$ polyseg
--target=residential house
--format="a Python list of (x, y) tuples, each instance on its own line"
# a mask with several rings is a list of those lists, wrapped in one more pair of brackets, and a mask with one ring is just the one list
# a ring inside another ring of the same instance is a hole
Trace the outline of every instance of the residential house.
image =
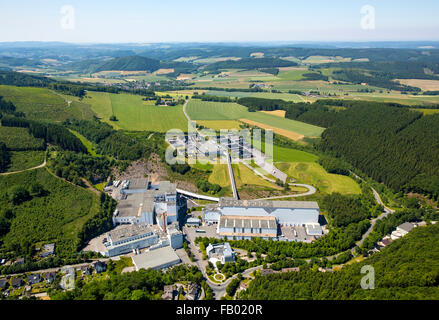
[(198, 284), (194, 283), (188, 283), (186, 297), (187, 300), (196, 300), (198, 295), (199, 288)]
[(8, 284), (8, 280), (6, 279), (0, 279), (0, 289), (1, 289), (3, 290), (6, 286)]
[(55, 244), (53, 243), (49, 244), (44, 245), (42, 250), (41, 257), (47, 257), (55, 254)]
[(47, 283), (51, 283), (56, 279), (57, 273), (55, 272), (48, 272), (44, 274), (43, 275)]
[(241, 282), (240, 285), (241, 290), (247, 290), (249, 286), (249, 284), (244, 282)]
[(165, 300), (173, 300), (174, 298), (174, 293), (175, 289), (174, 285), (170, 285), (168, 286), (164, 286), (164, 292), (162, 296), (162, 299)]
[(13, 278), (11, 281), (11, 286), (15, 289), (17, 289), (23, 285), (23, 280), (20, 278)]
[(24, 258), (18, 258), (15, 262), (15, 264), (20, 265), (25, 263), (25, 262)]
[(93, 267), (96, 271), (96, 273), (100, 273), (105, 272), (107, 268), (107, 264), (105, 262), (97, 261), (93, 263)]
[(34, 285), (32, 284), (40, 283), (42, 279), (41, 278), (40, 274), (32, 274), (28, 276), (27, 281), (29, 285)]

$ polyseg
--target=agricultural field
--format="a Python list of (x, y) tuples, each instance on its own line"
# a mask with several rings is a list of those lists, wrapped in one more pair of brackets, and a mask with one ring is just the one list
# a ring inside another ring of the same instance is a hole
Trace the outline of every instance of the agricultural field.
[(17, 110), (25, 113), (27, 118), (31, 119), (60, 122), (69, 119), (76, 119), (80, 120), (87, 119), (92, 119), (93, 113), (87, 105), (78, 101), (73, 102), (69, 105), (64, 96), (48, 89), (43, 88), (25, 87), (19, 87), (0, 85), (0, 96), (3, 96), (5, 100), (10, 101), (16, 106)]
[(231, 130), (234, 129), (238, 129), (239, 131), (241, 123), (239, 121), (233, 120), (202, 120), (200, 121), (196, 121), (197, 123), (198, 124), (216, 131), (223, 129)]
[(246, 107), (233, 103), (227, 103), (209, 102), (196, 100), (192, 100), (188, 103), (187, 112), (192, 120), (241, 120), (239, 121), (249, 120), (268, 126), (289, 131), (295, 134), (302, 135), (308, 137), (316, 137), (320, 136), (324, 129), (319, 127), (303, 123), (298, 121), (287, 119), (272, 115), (260, 112), (248, 112)]
[[(103, 121), (108, 123), (117, 129), (121, 129), (135, 131), (140, 131), (144, 130), (149, 131), (165, 132), (171, 129), (175, 128), (187, 131), (187, 121), (182, 110), (182, 106), (167, 107), (161, 106), (156, 106), (150, 101), (142, 101), (143, 97), (138, 95), (124, 94), (114, 94), (98, 92), (91, 92), (87, 95), (91, 97), (85, 101), (90, 104), (91, 108)], [(116, 115), (117, 121), (110, 121), (109, 119), (112, 115)]]
[(27, 128), (11, 127), (6, 127), (0, 126), (0, 141), (4, 142), (9, 149), (18, 151), (25, 150), (40, 150), (44, 149), (44, 139), (39, 139), (34, 137), (29, 133)]
[[(78, 241), (78, 232), (86, 221), (98, 212), (99, 204), (96, 195), (92, 192), (69, 184), (49, 173), (45, 168), (43, 168), (12, 175), (0, 177), (0, 189), (5, 191), (0, 196), (0, 206), (5, 207), (12, 207), (15, 216), (12, 220), (10, 230), (3, 238), (3, 242), (6, 247), (12, 248), (25, 242), (36, 243), (43, 241), (57, 241), (57, 250), (68, 252), (75, 252)], [(47, 193), (42, 196), (36, 197), (14, 206), (7, 200), (7, 192), (16, 186), (29, 186), (34, 183), (39, 183)]]
[(396, 81), (400, 82), (399, 83), (411, 86), (417, 87), (423, 90), (424, 91), (439, 91), (439, 80), (432, 80), (412, 79), (397, 79)]

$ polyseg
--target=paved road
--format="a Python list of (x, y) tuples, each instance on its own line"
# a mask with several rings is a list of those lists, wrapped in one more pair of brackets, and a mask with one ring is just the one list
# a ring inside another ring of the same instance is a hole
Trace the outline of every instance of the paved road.
[(281, 196), (272, 197), (257, 199), (255, 200), (271, 200), (287, 198), (298, 197), (302, 197), (315, 194), (316, 193), (316, 189), (312, 186), (304, 184), (292, 184), (288, 184), (292, 186), (304, 187), (308, 189), (309, 191), (306, 192), (301, 194), (297, 194)]
[[(229, 174), (232, 189), (233, 193), (233, 197), (236, 199), (240, 199), (239, 198), (235, 182), (234, 175), (231, 163), (231, 158), (229, 154), (228, 155), (228, 160), (227, 158)], [(193, 122), (187, 113), (186, 108), (189, 101), (190, 100), (186, 100), (185, 104), (183, 106), (183, 110), (184, 114), (188, 121)], [(199, 132), (197, 128), (196, 130), (199, 135)]]
[(233, 193), (233, 196), (235, 200), (239, 200), (239, 198), (236, 186), (235, 181), (233, 170), (231, 162), (231, 158), (230, 154), (227, 154), (227, 162), (229, 174), (231, 184)]

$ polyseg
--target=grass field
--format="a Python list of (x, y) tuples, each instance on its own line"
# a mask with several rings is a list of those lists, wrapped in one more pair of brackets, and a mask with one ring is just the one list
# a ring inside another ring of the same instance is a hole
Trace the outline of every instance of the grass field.
[[(258, 186), (271, 188), (280, 190), (281, 188), (270, 182), (258, 176), (251, 170), (242, 164), (241, 163), (237, 164), (232, 164), (235, 177), (235, 182), (238, 189), (244, 186)], [(226, 168), (227, 170), (227, 165)]]
[(412, 108), (409, 110), (413, 110), (416, 111), (421, 112), (425, 115), (430, 115), (439, 113), (439, 109), (430, 109), (416, 108)]
[(32, 150), (39, 149), (44, 146), (44, 139), (38, 139), (34, 137), (29, 133), (27, 128), (12, 127), (8, 127), (0, 126), (0, 141), (4, 142), (9, 149), (14, 150)]
[[(126, 130), (139, 131), (145, 130), (150, 131), (165, 132), (171, 129), (175, 128), (187, 131), (187, 121), (182, 110), (182, 106), (168, 107), (155, 106), (149, 101), (143, 101), (142, 96), (126, 94), (115, 94), (96, 92), (91, 92), (87, 94), (92, 98), (85, 100), (90, 104), (93, 111), (105, 122), (109, 123), (117, 129), (122, 129)], [(110, 121), (109, 117), (114, 114), (119, 121)]]
[(309, 137), (315, 137), (320, 136), (325, 129), (294, 120), (286, 119), (260, 112), (248, 112), (246, 107), (240, 105), (235, 103), (228, 103), (208, 102), (197, 100), (191, 100), (187, 107), (187, 112), (192, 120), (230, 120), (245, 119), (261, 123), (273, 127), (290, 131), (297, 134)]
[(359, 185), (355, 181), (349, 177), (345, 176), (327, 173), (319, 164), (311, 162), (296, 162), (286, 163), (286, 162), (277, 165), (279, 169), (285, 172), (290, 176), (298, 180), (297, 181), (315, 186), (320, 192), (329, 193), (338, 192), (342, 194), (360, 194), (361, 190)]
[(213, 167), (212, 173), (210, 175), (208, 181), (213, 184), (217, 184), (221, 186), (221, 187), (225, 187), (230, 186), (230, 180), (228, 170), (228, 168), (226, 164), (215, 164)]
[(11, 163), (8, 168), (7, 172), (13, 172), (27, 169), (31, 168), (36, 167), (42, 164), (44, 160), (45, 151), (11, 151)]
[(69, 129), (69, 131), (77, 137), (82, 143), (86, 148), (89, 153), (93, 156), (97, 156), (97, 154), (93, 146), (92, 142), (91, 142), (82, 135), (79, 133), (73, 130)]
[(240, 129), (240, 122), (235, 120), (200, 120), (195, 122), (198, 124), (211, 129), (215, 130), (228, 129), (228, 130), (235, 129)]
[(58, 94), (50, 90), (43, 88), (17, 87), (0, 85), (0, 96), (3, 96), (5, 100), (11, 101), (16, 107), (18, 111), (24, 112), (29, 119), (33, 119), (55, 121), (62, 121), (68, 119), (76, 119), (80, 120), (85, 119), (90, 119), (93, 117), (93, 113), (86, 104), (75, 101), (69, 106), (63, 95)]

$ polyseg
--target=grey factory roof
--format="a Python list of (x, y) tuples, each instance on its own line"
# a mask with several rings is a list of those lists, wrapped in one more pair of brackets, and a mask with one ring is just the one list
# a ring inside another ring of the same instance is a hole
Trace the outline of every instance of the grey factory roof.
[[(151, 185), (151, 188), (143, 192), (124, 195), (117, 205), (117, 209), (119, 210), (119, 216), (124, 217), (134, 217), (139, 216), (139, 212), (152, 212), (154, 208), (154, 197), (163, 193), (176, 193), (176, 184), (172, 183), (168, 181), (162, 181), (155, 185)], [(136, 184), (141, 185), (144, 181), (146, 184), (148, 179), (135, 179), (131, 181), (137, 181)], [(130, 182), (130, 190), (132, 183), (134, 182)], [(143, 182), (140, 182), (136, 180), (142, 180)]]
[(142, 268), (146, 269), (150, 268), (155, 269), (160, 269), (167, 266), (179, 263), (181, 261), (180, 259), (171, 247), (167, 246), (161, 248), (149, 251), (132, 257), (133, 262), (137, 270)]
[(128, 226), (110, 231), (109, 234), (110, 237), (113, 242), (117, 242), (123, 239), (125, 239), (136, 236), (144, 234), (150, 234), (153, 232), (151, 228), (146, 226), (138, 225), (132, 225)]
[(406, 222), (402, 224), (397, 227), (407, 232), (410, 232), (414, 227), (414, 225), (413, 224), (409, 222)]
[(139, 215), (140, 206), (142, 207), (140, 212), (152, 212), (154, 207), (154, 197), (146, 193), (137, 193), (133, 194), (128, 194), (125, 199), (120, 200), (116, 208), (119, 210), (119, 216), (126, 217), (135, 217)]
[(277, 226), (275, 217), (258, 217), (236, 216), (221, 216), (219, 224), (219, 228), (254, 228), (273, 229), (277, 229)]
[(236, 200), (232, 198), (221, 198), (219, 202), (219, 207), (242, 207), (275, 208), (280, 208), (303, 209), (319, 209), (318, 203), (314, 201), (275, 201), (253, 200)]
[(129, 179), (130, 183), (128, 189), (130, 190), (141, 189), (145, 189), (147, 188), (148, 180), (147, 178), (142, 178), (138, 179)]

